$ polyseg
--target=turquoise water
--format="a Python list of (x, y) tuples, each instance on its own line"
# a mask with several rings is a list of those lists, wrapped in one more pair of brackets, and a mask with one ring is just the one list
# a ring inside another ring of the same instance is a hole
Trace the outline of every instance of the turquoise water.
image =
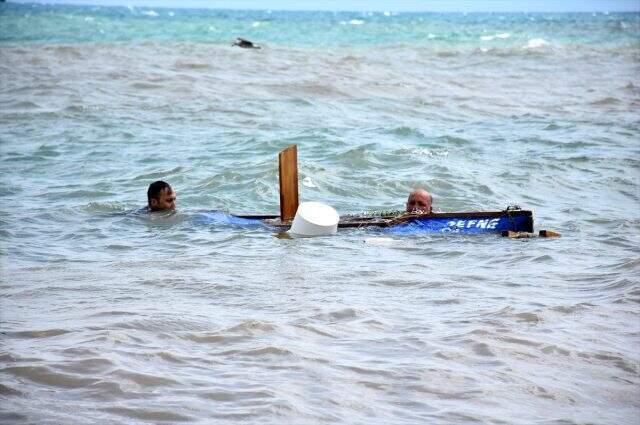
[[(640, 220), (640, 14), (391, 14), (194, 10), (15, 5), (0, 3), (0, 172), (2, 176), (0, 316), (0, 416), (2, 423), (478, 423), (635, 423), (640, 412), (639, 228)], [(535, 227), (562, 232), (561, 239), (506, 240), (496, 236), (397, 235), (350, 229), (330, 238), (288, 239), (269, 228), (239, 226), (206, 218), (212, 209), (241, 213), (278, 213), (277, 153), (290, 144), (298, 144), (301, 200), (326, 202), (344, 213), (401, 209), (412, 187), (428, 187), (439, 211), (501, 209), (513, 203), (534, 211)], [(157, 179), (169, 180), (179, 194), (177, 214), (139, 215), (148, 184)], [(263, 49), (246, 51), (230, 45), (237, 36), (252, 39)]]
[(10, 5), (3, 5), (1, 35), (2, 41), (60, 43), (158, 41), (226, 44), (236, 34), (274, 45), (315, 47), (330, 46), (417, 44), (435, 47), (450, 46), (472, 48), (480, 46), (479, 41), (492, 41), (491, 47), (521, 46), (531, 39), (551, 35), (556, 45), (570, 45), (638, 47), (638, 13), (551, 14), (547, 13), (489, 13), (483, 14), (437, 13), (347, 12), (306, 12), (262, 10), (248, 11), (205, 9), (187, 9), (45, 5)]

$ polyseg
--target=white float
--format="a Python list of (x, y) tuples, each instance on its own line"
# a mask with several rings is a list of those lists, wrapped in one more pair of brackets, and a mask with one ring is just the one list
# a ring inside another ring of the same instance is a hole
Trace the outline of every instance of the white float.
[(291, 227), (289, 233), (295, 236), (324, 236), (333, 235), (337, 233), (339, 218), (337, 211), (331, 206), (318, 202), (304, 202), (299, 205)]

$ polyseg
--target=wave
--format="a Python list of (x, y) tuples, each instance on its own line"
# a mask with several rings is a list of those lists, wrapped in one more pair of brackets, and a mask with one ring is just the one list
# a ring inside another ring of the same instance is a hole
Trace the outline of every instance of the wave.
[(37, 110), (42, 108), (42, 106), (35, 102), (26, 100), (17, 100), (9, 102), (2, 104), (4, 111), (24, 111)]
[(138, 82), (134, 82), (130, 83), (131, 88), (137, 89), (148, 90), (156, 90), (165, 88), (165, 86), (161, 84), (154, 83), (146, 81), (136, 81)]
[(184, 422), (191, 422), (196, 419), (192, 416), (179, 413), (172, 409), (167, 409), (159, 408), (155, 409), (148, 407), (105, 407), (99, 409), (100, 411), (113, 414), (119, 417), (123, 417), (127, 419), (127, 421), (134, 420), (146, 421), (154, 423), (165, 422), (171, 423)]
[(525, 49), (539, 49), (544, 47), (549, 46), (549, 42), (541, 38), (533, 38), (535, 39), (530, 39), (525, 46), (522, 47)]
[(592, 105), (604, 106), (613, 105), (617, 105), (621, 103), (620, 99), (613, 97), (609, 96), (590, 103)]
[(182, 61), (178, 61), (175, 63), (175, 67), (179, 69), (196, 70), (203, 70), (212, 69), (212, 65), (208, 63), (186, 62)]
[(495, 39), (507, 39), (511, 37), (511, 33), (498, 33), (500, 34), (490, 35), (485, 35), (480, 37), (481, 42), (482, 41), (492, 41)]
[(78, 389), (85, 388), (100, 381), (99, 379), (80, 376), (74, 373), (63, 373), (56, 371), (51, 367), (45, 366), (11, 366), (3, 369), (3, 373), (19, 378), (23, 378), (36, 383), (51, 387), (67, 389)]

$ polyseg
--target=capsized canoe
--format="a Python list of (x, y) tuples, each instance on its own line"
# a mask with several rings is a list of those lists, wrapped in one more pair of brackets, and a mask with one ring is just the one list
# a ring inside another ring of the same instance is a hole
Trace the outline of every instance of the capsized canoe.
[[(339, 228), (384, 228), (393, 233), (500, 233), (504, 231), (525, 232), (533, 232), (533, 215), (531, 211), (509, 208), (501, 211), (457, 212), (422, 214), (396, 213), (392, 214), (366, 216), (360, 215), (348, 215), (342, 216), (338, 225)], [(278, 215), (234, 215), (234, 217), (250, 220), (260, 220), (266, 224), (285, 230), (289, 229), (291, 222), (282, 222)]]
[[(533, 232), (533, 217), (531, 211), (523, 210), (516, 206), (511, 206), (502, 211), (462, 212), (419, 214), (400, 212), (381, 214), (345, 215), (340, 218), (337, 228), (361, 228), (378, 227), (394, 233), (499, 233), (507, 231), (518, 232)], [(297, 145), (291, 145), (279, 153), (278, 159), (279, 169), (280, 201), (280, 215), (235, 215), (229, 216), (239, 220), (254, 220), (278, 228), (283, 231), (288, 230), (294, 218), (299, 205), (298, 186)]]

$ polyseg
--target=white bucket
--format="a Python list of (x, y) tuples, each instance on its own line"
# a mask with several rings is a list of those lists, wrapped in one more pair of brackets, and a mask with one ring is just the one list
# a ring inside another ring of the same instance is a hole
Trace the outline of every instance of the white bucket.
[(289, 233), (300, 236), (320, 236), (333, 235), (337, 233), (337, 228), (339, 220), (339, 215), (333, 207), (319, 202), (304, 202), (299, 205), (291, 227)]

